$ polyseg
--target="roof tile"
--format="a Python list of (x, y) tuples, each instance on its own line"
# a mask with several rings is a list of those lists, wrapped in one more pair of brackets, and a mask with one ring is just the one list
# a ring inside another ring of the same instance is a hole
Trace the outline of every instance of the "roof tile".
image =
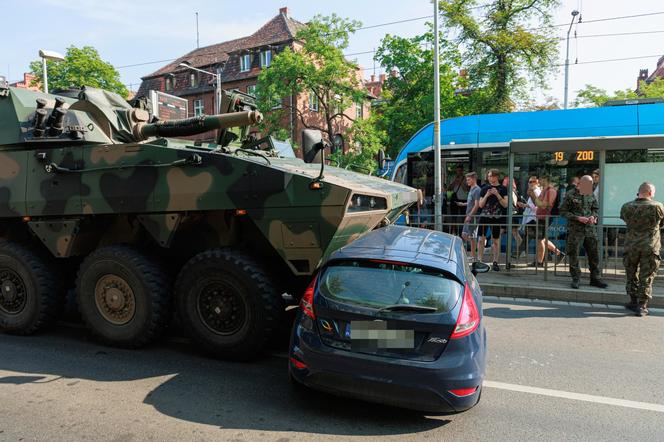
[(195, 67), (204, 67), (226, 62), (229, 58), (229, 54), (238, 53), (243, 50), (263, 46), (290, 41), (294, 39), (298, 31), (306, 25), (289, 17), (285, 13), (280, 13), (264, 25), (250, 36), (240, 38), (196, 49), (178, 58), (172, 62), (149, 75), (141, 78), (145, 80), (179, 70), (178, 65), (185, 61)]

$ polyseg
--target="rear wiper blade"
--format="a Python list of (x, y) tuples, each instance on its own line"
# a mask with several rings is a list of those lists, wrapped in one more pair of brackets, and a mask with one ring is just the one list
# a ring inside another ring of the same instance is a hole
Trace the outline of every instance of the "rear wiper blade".
[(401, 310), (406, 311), (429, 312), (436, 312), (438, 309), (434, 307), (416, 305), (406, 304), (395, 304), (393, 305), (389, 305), (381, 308), (377, 311), (397, 311)]

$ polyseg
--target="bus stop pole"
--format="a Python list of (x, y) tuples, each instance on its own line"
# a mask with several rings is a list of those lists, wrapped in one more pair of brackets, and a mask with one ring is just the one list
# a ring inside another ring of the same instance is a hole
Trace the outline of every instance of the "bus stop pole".
[(439, 41), (438, 22), (439, 8), (438, 1), (434, 0), (434, 24), (433, 28), (434, 34), (434, 129), (433, 134), (434, 140), (434, 192), (435, 204), (434, 208), (435, 212), (435, 230), (442, 231), (442, 193), (441, 160), (440, 131), (440, 82), (439, 75), (440, 69), (439, 64)]
[(604, 255), (604, 218), (603, 214), (604, 210), (604, 199), (606, 187), (605, 184), (605, 172), (606, 150), (602, 149), (599, 152), (599, 162), (600, 176), (598, 197), (599, 214), (598, 218), (597, 231), (599, 246), (599, 264), (600, 274), (604, 273), (605, 260)]
[(507, 232), (506, 255), (506, 269), (509, 273), (511, 266), (511, 262), (512, 240), (513, 236), (512, 231), (514, 201), (513, 196), (512, 184), (514, 180), (514, 154), (510, 149), (508, 152), (508, 178), (509, 180), (507, 188), (508, 196), (507, 219)]

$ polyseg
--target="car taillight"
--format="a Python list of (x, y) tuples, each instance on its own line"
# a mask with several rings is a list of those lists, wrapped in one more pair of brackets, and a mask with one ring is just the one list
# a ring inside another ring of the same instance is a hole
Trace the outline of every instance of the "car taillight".
[(301, 361), (291, 356), (290, 359), (291, 364), (296, 368), (302, 370), (300, 369), (304, 369), (308, 368), (308, 365)]
[(314, 292), (318, 276), (317, 274), (311, 282), (305, 291), (301, 299), (300, 306), (303, 313), (308, 316), (312, 319), (315, 319), (315, 314), (313, 306), (314, 298)]
[(480, 321), (480, 316), (472, 294), (468, 285), (466, 283), (462, 304), (454, 331), (449, 339), (458, 339), (468, 335), (475, 331), (479, 325)]
[(464, 397), (469, 396), (473, 394), (477, 391), (478, 387), (472, 387), (474, 388), (469, 388), (459, 389), (449, 390), (449, 394), (450, 393), (458, 397)]

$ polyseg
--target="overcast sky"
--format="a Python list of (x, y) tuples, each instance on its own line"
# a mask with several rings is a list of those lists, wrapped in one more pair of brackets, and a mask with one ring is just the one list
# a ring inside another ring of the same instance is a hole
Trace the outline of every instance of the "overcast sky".
[[(378, 1), (338, 0), (325, 2), (308, 0), (256, 0), (245, 2), (223, 0), (190, 2), (163, 0), (122, 0), (96, 1), (74, 0), (3, 0), (3, 22), (0, 28), (0, 73), (15, 81), (21, 78), (30, 61), (36, 59), (39, 48), (64, 52), (69, 45), (96, 47), (103, 58), (118, 67), (123, 82), (135, 90), (140, 82), (140, 77), (156, 70), (167, 62), (131, 67), (122, 66), (176, 58), (196, 47), (195, 11), (199, 12), (200, 45), (203, 46), (251, 34), (260, 26), (277, 14), (280, 7), (288, 5), (292, 18), (305, 22), (318, 13), (326, 15), (332, 13), (359, 20), (366, 26), (431, 15), (433, 7), (429, 0), (384, 0)], [(639, 68), (649, 68), (651, 73), (660, 55), (664, 55), (664, 3), (660, 0), (643, 0), (634, 3), (622, 0), (563, 0), (554, 20), (558, 24), (569, 23), (572, 9), (580, 9), (583, 22), (575, 27), (578, 39), (572, 38), (570, 46), (570, 102), (578, 89), (589, 83), (610, 91), (635, 87)], [(424, 32), (426, 19), (358, 31), (351, 39), (350, 53), (374, 50), (386, 33), (411, 36)], [(562, 102), (564, 81), (562, 65), (550, 82), (550, 91), (534, 93), (539, 102), (544, 95), (551, 95)], [(566, 25), (555, 29), (561, 38), (559, 62), (564, 63)], [(370, 75), (373, 65), (371, 54), (354, 56)], [(646, 17), (590, 22), (600, 19), (648, 13), (661, 13)], [(605, 34), (643, 32), (654, 32), (637, 35), (583, 37)], [(638, 59), (597, 63), (587, 62), (644, 56)]]

